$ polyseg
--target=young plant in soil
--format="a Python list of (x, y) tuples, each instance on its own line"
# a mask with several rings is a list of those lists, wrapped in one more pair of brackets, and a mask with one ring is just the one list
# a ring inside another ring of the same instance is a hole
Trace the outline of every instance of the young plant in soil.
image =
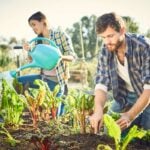
[(49, 137), (41, 137), (41, 138), (37, 136), (32, 136), (31, 140), (29, 141), (32, 143), (33, 143), (36, 149), (45, 150), (50, 150), (51, 148), (56, 149), (57, 149), (57, 147)]
[(80, 130), (81, 133), (86, 133), (86, 117), (90, 115), (93, 108), (94, 102), (94, 97), (91, 95), (86, 94), (81, 91), (76, 90), (72, 90), (67, 97), (65, 101), (65, 107), (66, 113), (70, 114), (71, 117), (72, 115), (73, 125), (74, 129), (79, 128), (78, 126), (80, 126)]
[[(140, 138), (140, 139), (145, 136), (146, 132), (145, 130), (139, 129), (138, 128), (138, 127), (134, 125), (129, 131), (128, 133), (122, 141), (121, 136), (121, 130), (120, 128), (115, 121), (110, 115), (106, 114), (104, 114), (104, 123), (106, 126), (108, 134), (110, 137), (114, 138), (116, 149), (117, 150), (126, 150), (127, 147), (129, 143), (130, 142), (135, 138)], [(97, 149), (100, 150), (101, 145), (99, 145)], [(104, 146), (103, 144), (102, 146)]]
[(62, 101), (62, 98), (61, 97), (57, 97), (58, 94), (60, 90), (60, 86), (58, 85), (56, 85), (53, 91), (50, 90), (46, 84), (45, 86), (47, 87), (45, 100), (42, 106), (43, 106), (43, 110), (47, 110), (48, 113), (49, 109), (51, 114), (52, 119), (56, 119), (58, 107)]
[(61, 98), (59, 97), (57, 97), (57, 95), (60, 89), (60, 86), (56, 86), (53, 91), (50, 90), (46, 82), (38, 79), (34, 81), (34, 84), (38, 86), (38, 88), (37, 89), (31, 88), (30, 87), (28, 91), (25, 91), (25, 95), (27, 100), (27, 104), (28, 108), (31, 113), (32, 118), (33, 122), (33, 126), (36, 128), (37, 128), (37, 124), (39, 120), (49, 121), (50, 119), (50, 114), (52, 118), (52, 119), (56, 119), (57, 111), (59, 105), (61, 101)]
[(1, 95), (2, 97), (0, 103), (0, 115), (3, 119), (5, 126), (9, 126), (18, 127), (21, 123), (22, 125), (23, 120), (22, 117), (23, 111), (25, 107), (25, 97), (23, 95), (17, 94), (17, 92), (11, 87), (9, 85), (4, 78), (3, 80), (2, 78), (2, 88)]
[(27, 102), (27, 106), (31, 114), (31, 116), (33, 123), (33, 127), (37, 128), (37, 123), (40, 119), (40, 107), (42, 104), (45, 98), (46, 92), (45, 86), (41, 86), (41, 82), (43, 81), (40, 80), (35, 80), (35, 82), (34, 83), (40, 87), (37, 89), (29, 89), (29, 91), (25, 91), (25, 96), (27, 101), (25, 102)]
[(2, 123), (0, 123), (0, 134), (3, 134), (7, 136), (6, 141), (7, 142), (11, 144), (11, 146), (15, 146), (17, 144), (21, 142), (19, 140), (15, 140), (4, 126), (4, 124)]

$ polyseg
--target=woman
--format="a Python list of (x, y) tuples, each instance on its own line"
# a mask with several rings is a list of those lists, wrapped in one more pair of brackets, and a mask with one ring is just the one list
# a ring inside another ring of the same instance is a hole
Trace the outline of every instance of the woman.
[[(71, 41), (67, 35), (63, 32), (59, 30), (55, 30), (51, 28), (49, 28), (47, 19), (45, 15), (41, 12), (40, 11), (35, 13), (29, 17), (28, 22), (30, 26), (33, 30), (35, 34), (37, 34), (38, 37), (44, 37), (49, 39), (55, 42), (56, 46), (58, 46), (58, 47), (61, 52), (62, 56), (61, 60), (55, 69), (51, 70), (49, 70), (41, 69), (41, 75), (35, 78), (32, 76), (29, 85), (30, 83), (30, 87), (33, 87), (33, 83), (36, 78), (41, 79), (47, 82), (48, 85), (51, 90), (53, 90), (56, 85), (59, 84), (61, 89), (59, 95), (57, 96), (66, 95), (67, 93), (67, 82), (69, 74), (68, 69), (68, 62), (70, 62), (74, 60), (75, 56)], [(25, 50), (29, 50), (31, 49), (29, 44), (27, 43), (26, 42), (23, 46), (23, 47)], [(62, 109), (59, 109), (58, 115), (62, 114)], [(19, 80), (21, 81), (21, 77)]]

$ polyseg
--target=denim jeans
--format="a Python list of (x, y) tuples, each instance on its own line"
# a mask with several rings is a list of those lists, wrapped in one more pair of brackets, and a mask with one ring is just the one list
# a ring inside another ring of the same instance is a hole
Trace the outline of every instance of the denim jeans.
[[(138, 97), (135, 93), (132, 92), (128, 92), (126, 99), (126, 102), (128, 102), (124, 105), (121, 104), (121, 102), (119, 103), (116, 101), (115, 100), (113, 101), (111, 106), (110, 109), (111, 110), (115, 112), (121, 113), (122, 111), (123, 113), (123, 110), (127, 109), (125, 108), (129, 109), (133, 106), (136, 101)], [(136, 125), (141, 128), (145, 129), (146, 130), (150, 129), (150, 104), (132, 123), (130, 127), (131, 129), (131, 126)], [(112, 113), (110, 112), (108, 111), (108, 113)]]
[(22, 83), (24, 88), (26, 87), (29, 88), (27, 87), (34, 88), (38, 88), (38, 86), (34, 85), (34, 80), (38, 79), (42, 79), (41, 76), (42, 75), (36, 74), (34, 75), (29, 75), (21, 76), (17, 78), (18, 82), (21, 82)]
[[(30, 75), (22, 76), (17, 78), (19, 82), (20, 82), (24, 85), (22, 86), (26, 86), (32, 88), (38, 88), (38, 86), (34, 85), (34, 80), (39, 79), (40, 79), (44, 81), (47, 83), (50, 90), (53, 91), (55, 87), (58, 83), (45, 78), (43, 80), (42, 78), (42, 76), (38, 74), (36, 75)], [(62, 102), (58, 108), (57, 116), (59, 116), (63, 114), (64, 112), (64, 105)], [(63, 95), (64, 95), (65, 89), (66, 88), (62, 87), (61, 88), (58, 94), (57, 93), (57, 97), (59, 97)]]

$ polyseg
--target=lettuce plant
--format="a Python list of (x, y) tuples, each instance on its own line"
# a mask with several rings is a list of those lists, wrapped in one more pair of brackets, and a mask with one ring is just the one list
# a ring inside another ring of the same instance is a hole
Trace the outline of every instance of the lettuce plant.
[(106, 114), (104, 114), (104, 123), (106, 126), (108, 133), (109, 136), (113, 138), (114, 138), (115, 142), (116, 150), (126, 150), (128, 144), (135, 138), (140, 138), (140, 139), (145, 136), (146, 132), (146, 131), (142, 129), (137, 129), (139, 128), (135, 125), (130, 129), (128, 133), (122, 141), (121, 138), (121, 130), (120, 128), (115, 121), (110, 115)]

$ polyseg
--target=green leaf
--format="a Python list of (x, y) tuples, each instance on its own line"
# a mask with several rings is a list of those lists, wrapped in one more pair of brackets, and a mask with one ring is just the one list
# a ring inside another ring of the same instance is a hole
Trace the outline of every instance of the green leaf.
[(111, 116), (107, 114), (104, 114), (104, 122), (108, 131), (108, 135), (113, 138), (114, 138), (116, 147), (116, 150), (118, 150), (120, 146), (119, 144), (121, 139), (121, 131), (119, 125), (117, 125), (117, 124)]
[(140, 139), (144, 136), (146, 135), (146, 131), (141, 129), (142, 130), (138, 130), (138, 128), (135, 124), (130, 130), (125, 138), (123, 139), (122, 144), (123, 142), (122, 149), (122, 150), (126, 150), (126, 148), (129, 143), (129, 141), (130, 143), (132, 139), (135, 138), (140, 138)]

